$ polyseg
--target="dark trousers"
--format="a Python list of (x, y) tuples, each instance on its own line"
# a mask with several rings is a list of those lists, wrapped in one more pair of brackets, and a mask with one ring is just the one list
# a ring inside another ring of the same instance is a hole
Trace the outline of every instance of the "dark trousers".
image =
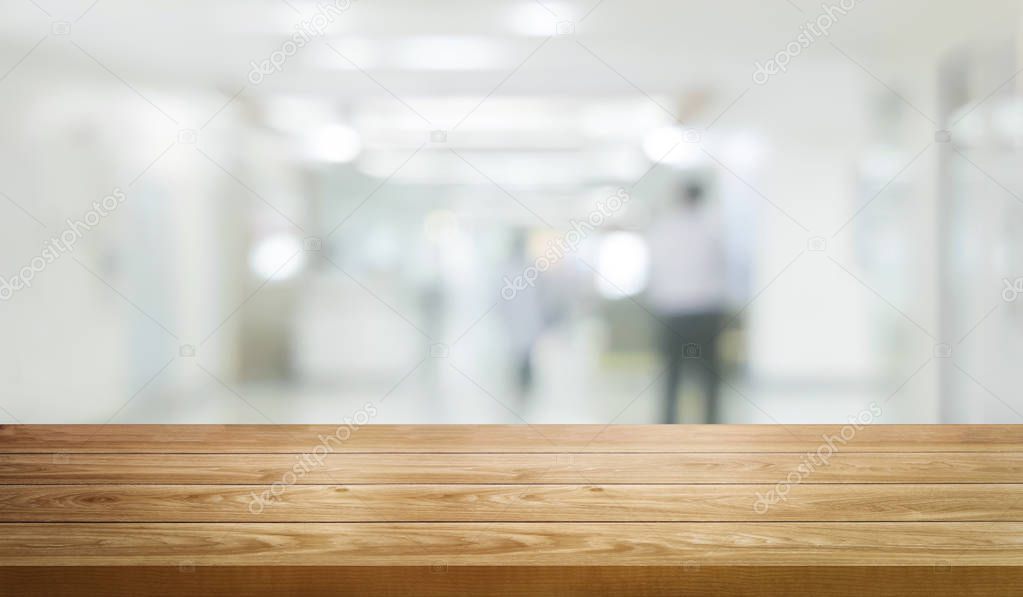
[(665, 329), (662, 349), (666, 364), (666, 381), (664, 399), (663, 423), (678, 423), (678, 393), (683, 375), (695, 374), (700, 378), (705, 408), (705, 423), (718, 423), (718, 396), (720, 381), (720, 361), (717, 349), (717, 341), (725, 316), (719, 312), (675, 315), (662, 320), (669, 329)]

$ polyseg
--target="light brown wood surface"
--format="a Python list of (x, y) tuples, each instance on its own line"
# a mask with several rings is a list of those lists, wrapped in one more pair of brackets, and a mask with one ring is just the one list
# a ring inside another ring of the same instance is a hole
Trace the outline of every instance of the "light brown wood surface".
[(0, 562), (17, 565), (116, 565), (128, 562), (143, 565), (367, 565), (371, 566), (410, 565), (651, 565), (811, 566), (818, 565), (912, 566), (946, 564), (954, 566), (1023, 566), (1023, 523), (667, 523), (392, 523), (0, 523)]
[(993, 484), (945, 485), (830, 485), (795, 486), (782, 502), (758, 509), (754, 506), (775, 487), (768, 485), (403, 485), (293, 486), (268, 501), (260, 498), (265, 486), (177, 486), (155, 485), (38, 486), (0, 485), (0, 522), (280, 522), (386, 522), (399, 520), (417, 522), (634, 522), (723, 522), (818, 521), (825, 512), (828, 520), (864, 522), (899, 521), (988, 521), (1023, 522), (1023, 485)]
[[(408, 425), (366, 425), (359, 427), (344, 424), (339, 426), (323, 425), (0, 425), (0, 442), (5, 453), (309, 453), (319, 444), (331, 445), (336, 452), (459, 453), (536, 453), (555, 452), (601, 453), (614, 452), (663, 453), (814, 452), (829, 438), (838, 438), (850, 425)], [(847, 451), (866, 452), (1023, 452), (1023, 426), (1003, 425), (867, 425), (847, 436)]]
[[(678, 454), (642, 453), (445, 454), (442, 459), (433, 454), (327, 454), (296, 480), (296, 484), (477, 484), (482, 483), (537, 484), (591, 483), (596, 484), (681, 483), (692, 484), (777, 483), (795, 470), (808, 458), (802, 453), (753, 453)], [(301, 461), (301, 454), (161, 454), (155, 467), (152, 454), (58, 454), (0, 454), (0, 484), (237, 484), (274, 483)], [(809, 482), (816, 484), (843, 483), (1023, 483), (1023, 453), (979, 452), (955, 453), (861, 453), (850, 450), (832, 455), (826, 467), (817, 467)]]
[(1018, 594), (1023, 566), (1023, 426), (865, 426), (850, 433), (851, 426), (304, 426), (30, 426), (0, 425), (0, 595), (125, 594), (153, 579), (169, 584), (166, 594), (212, 591), (245, 594), (292, 594), (280, 582), (309, 580), (305, 570), (324, 570), (308, 594), (580, 594), (620, 588), (605, 594), (782, 595), (804, 590), (816, 595), (1003, 595)]

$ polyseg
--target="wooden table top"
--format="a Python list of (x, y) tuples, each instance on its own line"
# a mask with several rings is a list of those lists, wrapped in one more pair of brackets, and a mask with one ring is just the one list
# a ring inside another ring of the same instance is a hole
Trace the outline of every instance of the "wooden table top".
[[(500, 571), (560, 567), (570, 570), (640, 566), (675, 574), (751, 568), (733, 578), (807, 567), (848, 575), (841, 569), (944, 570), (997, 570), (976, 578), (1021, 580), (1023, 561), (1023, 426), (888, 426), (884, 425), (674, 426), (403, 426), (346, 424), (339, 426), (0, 425), (0, 581), (25, 579), (28, 570), (76, 568), (93, 575), (98, 567), (171, 569), (218, 567), (243, 579), (245, 567), (273, 567), (300, 576), (302, 567), (344, 568), (352, 575), (368, 566), (428, 570), (468, 567)], [(908, 572), (884, 581), (898, 585), (916, 577)]]

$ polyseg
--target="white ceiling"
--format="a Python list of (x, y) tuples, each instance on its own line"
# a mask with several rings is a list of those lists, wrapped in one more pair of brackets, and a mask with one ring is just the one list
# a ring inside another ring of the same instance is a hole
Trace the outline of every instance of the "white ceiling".
[[(515, 70), (502, 86), (502, 93), (594, 95), (648, 93), (682, 94), (710, 90), (724, 94), (747, 86), (755, 63), (779, 51), (798, 34), (801, 24), (821, 14), (820, 2), (809, 0), (583, 0), (579, 1), (515, 0), (413, 2), (409, 0), (356, 0), (329, 27), (324, 38), (359, 67), (353, 66), (319, 39), (290, 58), (284, 70), (253, 91), (322, 93), (337, 96), (382, 95), (384, 88), (402, 96), (476, 95), (488, 92)], [(43, 40), (18, 68), (18, 77), (109, 76), (95, 61), (134, 83), (153, 86), (182, 84), (229, 88), (245, 84), (251, 61), (263, 60), (283, 43), (303, 14), (312, 15), (316, 4), (297, 0), (0, 0), (0, 76)], [(898, 1), (862, 0), (832, 28), (833, 35), (797, 57), (806, 73), (850, 66), (850, 61), (826, 43), (830, 40), (872, 72), (889, 73), (935, 63), (938, 57), (965, 40), (1005, 38), (1020, 29), (1020, 2), (1005, 0), (904, 0)], [(547, 37), (564, 21), (574, 22), (575, 35)], [(52, 36), (54, 22), (70, 22), (70, 35)]]

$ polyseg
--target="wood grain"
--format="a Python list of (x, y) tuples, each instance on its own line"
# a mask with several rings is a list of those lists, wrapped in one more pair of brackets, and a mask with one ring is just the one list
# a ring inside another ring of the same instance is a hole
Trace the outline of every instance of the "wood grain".
[(947, 565), (1023, 566), (1023, 524), (1017, 523), (620, 523), (157, 523), (141, 524), (109, 523), (0, 523), (0, 566), (23, 565), (255, 565), (369, 566), (500, 565), (584, 565), (588, 566), (661, 565), (798, 566), (922, 566)]
[(1023, 425), (865, 425), (856, 430), (852, 425), (441, 425), (365, 425), (361, 427), (317, 425), (0, 425), (0, 453), (310, 453), (319, 445), (329, 446), (333, 452), (462, 453), (501, 452), (530, 453), (559, 452), (739, 453), (744, 452), (809, 452), (817, 450), (830, 440), (842, 452), (1023, 452)]
[(285, 488), (276, 497), (263, 486), (169, 486), (153, 485), (75, 486), (0, 486), (0, 522), (390, 522), (474, 522), (601, 522), (816, 521), (827, 515), (828, 521), (1023, 521), (1023, 485), (809, 485), (792, 487), (783, 500), (766, 502), (774, 485), (616, 485), (606, 486), (554, 485), (532, 486), (500, 485), (400, 485), (300, 486)]
[(805, 595), (816, 597), (980, 597), (1023, 595), (1023, 567), (953, 567), (946, 564), (915, 567), (718, 567), (689, 565), (667, 566), (578, 566), (518, 567), (514, 566), (346, 567), (282, 566), (201, 567), (191, 566), (157, 567), (0, 567), (0, 597), (140, 597), (178, 597), (182, 595), (244, 595), (248, 597), (326, 597), (349, 596), (395, 597), (434, 597), (486, 595), (492, 597), (535, 597), (545, 595), (572, 597), (785, 597)]
[(1023, 427), (1019, 426), (568, 426), (193, 426), (36, 426), (0, 425), (0, 595), (272, 594), (435, 595), (619, 595), (1023, 595)]
[[(446, 454), (442, 459), (433, 454), (378, 454), (327, 454), (303, 468), (304, 473), (295, 479), (295, 484), (381, 484), (385, 483), (474, 484), (489, 483), (518, 484), (755, 483), (778, 483), (805, 462), (805, 455), (788, 453), (648, 454), (624, 453), (592, 454)], [(71, 454), (0, 454), (0, 484), (145, 484), (272, 484), (303, 461), (301, 454)], [(831, 456), (825, 466), (818, 466), (803, 483), (1023, 483), (1023, 453), (838, 453)]]

